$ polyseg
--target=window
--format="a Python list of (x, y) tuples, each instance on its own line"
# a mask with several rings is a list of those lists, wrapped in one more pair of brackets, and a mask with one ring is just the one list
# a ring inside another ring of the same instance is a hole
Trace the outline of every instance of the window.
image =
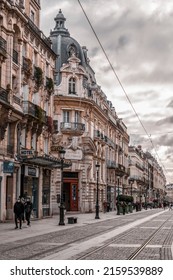
[(30, 18), (34, 23), (35, 18), (35, 14), (34, 11), (31, 10), (30, 17)]
[(69, 111), (63, 111), (63, 122), (69, 123), (70, 119), (70, 116)]
[(76, 94), (75, 90), (76, 84), (75, 78), (70, 78), (69, 81), (69, 94)]
[(25, 147), (26, 147), (26, 129), (24, 129), (26, 128), (22, 129), (20, 137), (20, 144), (22, 148)]
[(47, 154), (48, 154), (48, 139), (46, 138), (44, 138), (44, 153)]
[(79, 111), (75, 111), (75, 118), (74, 122), (76, 123), (80, 123), (80, 117), (81, 119), (80, 112)]
[(32, 149), (36, 150), (37, 146), (37, 141), (36, 134), (35, 132), (32, 136), (31, 141), (31, 145)]

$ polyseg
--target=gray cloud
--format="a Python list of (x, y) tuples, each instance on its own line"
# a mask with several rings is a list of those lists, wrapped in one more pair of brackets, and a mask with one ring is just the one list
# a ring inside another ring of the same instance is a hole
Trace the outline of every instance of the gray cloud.
[[(173, 66), (172, 68), (173, 54), (172, 49), (173, 43), (173, 39), (171, 35), (173, 31), (172, 19), (173, 13), (173, 2), (168, 0), (147, 1), (145, 0), (133, 0), (129, 1), (125, 0), (117, 1), (119, 0), (81, 0), (81, 2), (101, 43), (125, 89), (140, 118), (147, 130), (151, 135), (159, 153), (168, 147), (165, 153), (166, 161), (167, 165), (172, 164), (171, 153), (171, 136), (165, 133), (169, 131), (173, 121), (172, 113), (173, 101), (171, 93), (173, 86)], [(116, 110), (127, 126), (129, 133), (136, 133), (132, 139), (147, 149), (153, 149), (146, 138), (145, 133), (126, 98), (104, 55), (102, 50), (77, 1), (75, 0), (42, 0), (41, 28), (48, 37), (50, 29), (55, 27), (54, 19), (60, 7), (67, 20), (66, 25), (72, 37), (76, 39), (81, 45), (87, 47), (91, 66), (96, 74), (96, 78), (98, 83), (112, 102)]]

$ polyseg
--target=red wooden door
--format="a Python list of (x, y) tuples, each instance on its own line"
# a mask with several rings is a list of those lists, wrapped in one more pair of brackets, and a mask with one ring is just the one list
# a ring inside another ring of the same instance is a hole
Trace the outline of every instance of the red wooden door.
[(70, 210), (73, 211), (78, 211), (78, 183), (71, 183), (70, 186)]

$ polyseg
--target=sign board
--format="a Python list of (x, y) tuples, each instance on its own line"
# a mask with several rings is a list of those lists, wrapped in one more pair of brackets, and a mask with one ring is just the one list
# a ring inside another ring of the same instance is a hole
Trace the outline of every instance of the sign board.
[(20, 151), (20, 155), (23, 156), (34, 155), (35, 150), (34, 152), (34, 150), (23, 149)]
[(25, 166), (25, 176), (38, 177), (39, 175), (39, 169), (37, 167)]
[(14, 171), (14, 162), (6, 161), (4, 161), (3, 164), (3, 173), (13, 173)]
[(83, 155), (82, 150), (78, 150), (74, 151), (70, 149), (67, 149), (65, 155), (65, 159), (76, 160), (82, 160)]

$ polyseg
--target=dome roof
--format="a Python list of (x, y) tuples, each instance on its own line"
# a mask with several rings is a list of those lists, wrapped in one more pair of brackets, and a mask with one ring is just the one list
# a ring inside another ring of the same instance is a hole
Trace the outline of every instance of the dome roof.
[[(58, 73), (63, 64), (67, 62), (70, 56), (74, 53), (76, 57), (80, 59), (80, 63), (79, 64), (83, 66), (86, 70), (87, 64), (87, 54), (86, 49), (85, 47), (81, 47), (79, 43), (73, 38), (71, 37), (69, 32), (67, 28), (65, 26), (65, 22), (66, 20), (60, 9), (59, 12), (55, 18), (55, 20), (56, 24), (54, 29), (50, 33), (50, 38), (52, 42), (52, 48), (53, 50), (58, 56), (56, 63), (56, 72)], [(58, 77), (58, 85), (60, 81), (60, 77)]]

